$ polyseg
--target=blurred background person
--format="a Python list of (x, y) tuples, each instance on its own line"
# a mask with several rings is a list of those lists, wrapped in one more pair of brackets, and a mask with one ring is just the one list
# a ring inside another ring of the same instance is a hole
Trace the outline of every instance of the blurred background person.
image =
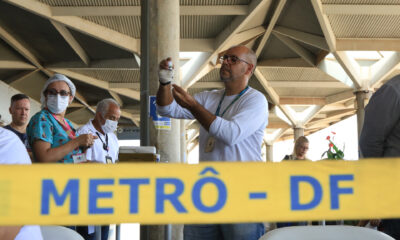
[(25, 146), (31, 158), (31, 149), (26, 132), (27, 125), (28, 125), (30, 110), (30, 101), (28, 96), (24, 94), (16, 94), (11, 97), (11, 101), (9, 111), (12, 117), (12, 120), (10, 124), (3, 127), (15, 133), (19, 138)]
[(309, 143), (308, 139), (304, 136), (300, 136), (296, 141), (294, 146), (293, 153), (290, 155), (286, 155), (283, 160), (308, 160), (306, 156), (307, 153), (309, 149)]
[[(25, 147), (14, 133), (4, 128), (0, 128), (0, 164), (31, 164), (31, 161), (28, 155)], [(0, 240), (43, 240), (40, 228), (40, 226), (26, 225), (24, 226), (0, 226)]]
[(47, 162), (78, 163), (86, 161), (84, 153), (85, 148), (92, 146), (94, 141), (98, 137), (88, 134), (78, 135), (73, 125), (68, 119), (64, 118), (68, 105), (72, 102), (76, 92), (76, 88), (72, 81), (62, 74), (56, 74), (48, 79), (45, 84), (41, 93), (42, 110), (33, 116), (28, 125), (27, 131), (29, 142), (32, 148), (34, 157), (37, 162)]

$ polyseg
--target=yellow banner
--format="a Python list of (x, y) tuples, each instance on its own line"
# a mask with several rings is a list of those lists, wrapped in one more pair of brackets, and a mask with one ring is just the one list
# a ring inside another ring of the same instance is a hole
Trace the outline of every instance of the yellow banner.
[(138, 222), (145, 224), (184, 223), (221, 223), (244, 222), (280, 221), (381, 218), (400, 217), (400, 194), (398, 190), (400, 181), (400, 159), (372, 159), (356, 161), (321, 161), (317, 162), (297, 161), (288, 161), (280, 163), (211, 163), (195, 165), (173, 164), (117, 164), (113, 165), (97, 164), (37, 164), (30, 166), (0, 165), (0, 225), (41, 224), (75, 225)]

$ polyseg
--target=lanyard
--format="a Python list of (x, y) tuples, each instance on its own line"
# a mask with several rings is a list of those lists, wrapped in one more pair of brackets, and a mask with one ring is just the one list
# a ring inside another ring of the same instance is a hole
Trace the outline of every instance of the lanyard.
[(65, 124), (65, 125), (60, 121), (58, 119), (55, 114), (51, 113), (51, 114), (54, 118), (61, 126), (63, 129), (67, 134), (70, 139), (75, 139), (76, 137), (75, 132), (70, 126), (67, 121), (64, 120)]
[(96, 133), (97, 135), (103, 144), (103, 148), (108, 154), (109, 149), (108, 144), (108, 136), (109, 135), (105, 134), (106, 138), (105, 136), (105, 142), (102, 140), (100, 135), (97, 131)]
[[(245, 86), (247, 87), (239, 93), (236, 97), (227, 107), (222, 113), (220, 117), (224, 117), (223, 116), (225, 113), (237, 100), (248, 90), (249, 86)], [(220, 101), (217, 109), (215, 115), (218, 116), (219, 116), (219, 112), (220, 112), (221, 105), (225, 96), (225, 90), (223, 94), (223, 95)]]

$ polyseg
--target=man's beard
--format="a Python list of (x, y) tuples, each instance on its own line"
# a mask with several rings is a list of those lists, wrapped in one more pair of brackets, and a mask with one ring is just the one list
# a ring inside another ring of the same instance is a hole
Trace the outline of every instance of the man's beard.
[[(232, 74), (230, 70), (226, 68), (221, 68), (220, 73), (220, 80), (223, 82), (233, 81), (233, 79)], [(225, 77), (223, 76), (222, 71), (225, 71), (229, 73), (229, 76)]]

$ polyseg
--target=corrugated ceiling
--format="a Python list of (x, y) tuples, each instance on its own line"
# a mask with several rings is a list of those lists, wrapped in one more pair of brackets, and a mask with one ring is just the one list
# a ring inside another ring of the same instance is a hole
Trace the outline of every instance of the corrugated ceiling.
[(371, 15), (328, 15), (333, 31), (338, 38), (400, 38), (400, 16), (393, 16)]
[(337, 82), (338, 81), (320, 70), (316, 68), (300, 68), (288, 67), (286, 68), (260, 68), (261, 73), (262, 72), (266, 79), (271, 81), (275, 80), (286, 81), (284, 80), (291, 81), (310, 81), (314, 80), (323, 81), (333, 81)]
[(97, 1), (89, 0), (37, 0), (40, 2), (47, 4), (51, 6), (63, 6), (67, 7), (78, 6), (139, 6), (140, 4), (140, 0), (95, 0)]
[(321, 2), (324, 4), (368, 4), (377, 5), (394, 4), (399, 4), (400, 2), (397, 0), (322, 0)]

